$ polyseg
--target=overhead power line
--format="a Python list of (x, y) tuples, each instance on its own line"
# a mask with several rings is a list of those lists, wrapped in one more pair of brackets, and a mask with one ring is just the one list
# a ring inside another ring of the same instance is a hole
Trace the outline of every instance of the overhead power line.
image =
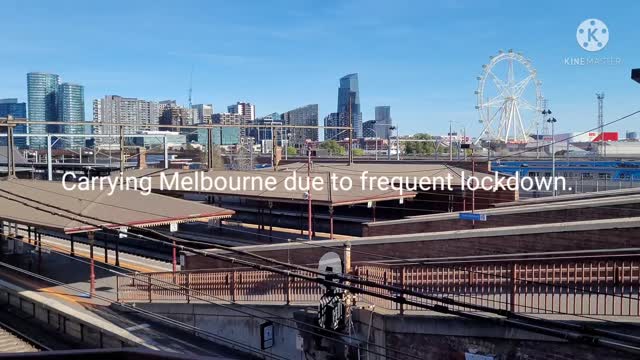
[[(300, 266), (281, 262), (250, 253), (242, 252), (247, 255), (264, 259), (269, 263), (281, 265), (286, 268), (293, 268), (318, 275), (314, 277), (295, 272), (227, 256), (217, 253), (208, 252), (180, 245), (180, 249), (190, 251), (204, 256), (242, 265), (259, 270), (263, 270), (312, 282), (328, 287), (340, 288), (356, 294), (361, 294), (439, 312), (465, 317), (471, 319), (486, 321), (504, 325), (509, 325), (573, 341), (597, 344), (615, 349), (640, 353), (640, 348), (627, 345), (579, 332), (581, 329), (574, 329), (577, 333), (554, 329), (560, 325), (556, 322), (517, 314), (510, 311), (461, 302), (450, 298), (425, 294), (415, 291), (370, 281), (333, 274), (324, 273)], [(92, 224), (77, 217), (51, 211), (2, 195), (5, 199), (21, 203), (26, 206), (43, 211), (101, 228), (106, 231), (121, 232), (102, 225)], [(447, 306), (455, 306), (499, 315), (505, 318), (499, 318), (455, 310)], [(351, 285), (351, 283), (386, 290), (398, 295), (392, 296), (380, 294), (376, 292)], [(143, 239), (171, 246), (167, 242), (151, 238), (140, 234), (129, 233)], [(184, 242), (184, 240), (145, 229), (139, 229), (152, 232), (161, 237)], [(440, 304), (431, 305), (408, 299), (410, 297), (433, 301)], [(344, 282), (337, 282), (327, 279), (327, 275)], [(63, 210), (71, 215), (75, 213), (71, 211)], [(241, 250), (227, 248), (232, 252)], [(55, 207), (49, 204), (44, 205), (55, 209)], [(8, 192), (15, 197), (20, 195)], [(27, 199), (32, 202), (39, 203), (35, 200)]]

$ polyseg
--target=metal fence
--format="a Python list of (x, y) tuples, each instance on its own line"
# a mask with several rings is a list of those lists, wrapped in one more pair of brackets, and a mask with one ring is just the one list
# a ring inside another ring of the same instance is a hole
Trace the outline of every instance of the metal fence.
[[(487, 263), (475, 262), (470, 263), (422, 264), (398, 266), (376, 265), (362, 265), (354, 268), (354, 274), (362, 279), (418, 292), (434, 298), (427, 300), (420, 297), (406, 296), (408, 300), (430, 305), (439, 304), (437, 299), (446, 297), (463, 303), (523, 313), (532, 313), (625, 316), (640, 316), (640, 254), (613, 260), (591, 258), (567, 260), (521, 260), (506, 262)], [(317, 304), (324, 290), (317, 283), (262, 271), (244, 270), (229, 270), (139, 274), (129, 277), (118, 276), (118, 296), (120, 301), (131, 302), (154, 302), (229, 301), (288, 304), (292, 303)], [(419, 307), (403, 305), (401, 301), (384, 300), (371, 295), (358, 294), (357, 301), (376, 305), (380, 308), (402, 312), (425, 310)], [(398, 298), (402, 296), (396, 292), (369, 286), (353, 285), (378, 294)], [(470, 310), (463, 306), (454, 305), (455, 310)]]
[[(224, 269), (216, 271), (193, 271), (149, 273), (139, 273), (128, 276), (117, 276), (118, 300), (126, 302), (199, 302), (204, 301), (278, 303), (310, 303), (319, 301), (323, 291), (316, 283), (266, 271), (260, 271), (247, 269), (231, 270)], [(308, 273), (304, 275), (314, 275)]]
[[(582, 177), (565, 177), (565, 189), (561, 188), (557, 190), (557, 194), (560, 195), (597, 192), (611, 190), (627, 189), (640, 187), (640, 179), (636, 177), (632, 177), (625, 180), (601, 179), (597, 178), (593, 179), (589, 179)], [(549, 196), (553, 195), (551, 190), (534, 190), (536, 189), (528, 191), (520, 190), (520, 198), (535, 198)], [(559, 174), (556, 176), (560, 176), (563, 174)]]

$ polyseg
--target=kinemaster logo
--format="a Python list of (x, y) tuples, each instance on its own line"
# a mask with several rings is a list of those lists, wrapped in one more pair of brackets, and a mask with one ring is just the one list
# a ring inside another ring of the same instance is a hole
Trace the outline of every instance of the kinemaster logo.
[(576, 34), (576, 38), (579, 45), (586, 51), (594, 52), (602, 50), (608, 43), (610, 34), (607, 25), (602, 21), (598, 19), (586, 19), (578, 27)]

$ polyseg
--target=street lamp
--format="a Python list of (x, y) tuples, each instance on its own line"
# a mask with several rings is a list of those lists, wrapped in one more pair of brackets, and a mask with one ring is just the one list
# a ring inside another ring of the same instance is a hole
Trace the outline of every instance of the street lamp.
[(555, 184), (555, 123), (558, 121), (553, 117), (551, 117), (552, 112), (546, 108), (542, 113), (545, 118), (546, 116), (546, 121), (551, 124), (552, 134), (551, 144), (552, 160), (552, 182), (553, 186), (552, 191), (552, 195), (555, 197), (557, 194), (557, 190)]

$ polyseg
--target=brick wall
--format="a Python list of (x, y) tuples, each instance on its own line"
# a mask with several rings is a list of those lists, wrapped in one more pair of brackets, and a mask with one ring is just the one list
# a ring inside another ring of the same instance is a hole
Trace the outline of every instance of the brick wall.
[[(410, 354), (426, 360), (465, 360), (465, 352), (473, 351), (478, 354), (493, 355), (496, 360), (515, 359), (540, 360), (571, 360), (575, 359), (588, 360), (613, 359), (636, 359), (632, 355), (599, 347), (570, 343), (550, 341), (540, 341), (497, 339), (474, 337), (448, 336), (420, 334), (393, 333), (386, 335), (386, 346), (401, 349)], [(388, 355), (396, 357), (393, 353)]]

